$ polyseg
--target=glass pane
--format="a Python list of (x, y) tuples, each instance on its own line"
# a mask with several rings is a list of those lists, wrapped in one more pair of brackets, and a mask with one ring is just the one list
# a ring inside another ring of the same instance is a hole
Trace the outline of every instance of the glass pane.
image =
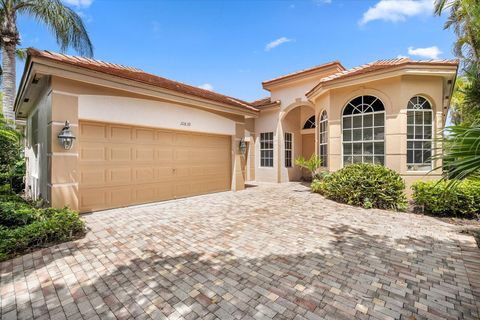
[(419, 125), (415, 126), (415, 139), (422, 139), (423, 137), (423, 126), (417, 126)]
[(352, 130), (350, 129), (348, 130), (344, 130), (343, 133), (343, 141), (351, 141), (352, 139)]
[(378, 128), (375, 128), (374, 131), (374, 139), (377, 140), (383, 140), (384, 138), (384, 128), (382, 127)]
[(360, 155), (362, 154), (362, 143), (354, 143), (353, 146), (353, 154)]
[(353, 129), (353, 141), (362, 141), (362, 130), (360, 129)]
[(372, 128), (368, 128), (363, 130), (363, 140), (365, 141), (372, 140), (373, 138), (373, 130)]
[(410, 111), (408, 111), (407, 114), (407, 124), (414, 124), (414, 112)]
[(432, 112), (428, 111), (430, 112), (425, 112), (424, 115), (424, 124), (432, 124)]
[(352, 157), (350, 156), (344, 156), (344, 165), (351, 164), (352, 162)]
[(373, 115), (369, 114), (365, 115), (364, 114), (363, 121), (363, 126), (366, 127), (371, 127), (373, 124)]
[(415, 141), (414, 144), (414, 148), (417, 149), (421, 149), (423, 147), (423, 143), (420, 141)]
[(351, 155), (352, 153), (352, 146), (349, 142), (348, 144), (344, 144), (344, 148), (343, 148), (345, 156), (346, 155)]
[(422, 160), (422, 152), (419, 150), (415, 150), (414, 153), (414, 163), (420, 163), (424, 162)]
[(412, 126), (407, 126), (407, 139), (413, 139), (414, 137), (414, 127)]
[(424, 150), (423, 155), (423, 162), (425, 163), (430, 162), (431, 158), (430, 160), (431, 156), (431, 150)]
[(411, 141), (407, 141), (407, 147), (408, 149), (412, 149), (413, 147), (413, 142)]
[(363, 146), (363, 150), (364, 148), (363, 153), (366, 155), (373, 154), (373, 143), (364, 143)]
[(351, 128), (352, 120), (352, 118), (350, 117), (344, 117), (343, 120), (343, 128), (346, 129), (347, 129)]
[(384, 124), (384, 113), (378, 113), (380, 114), (375, 114), (374, 117), (374, 125), (377, 126), (383, 126)]
[(352, 118), (353, 122), (353, 127), (356, 128), (361, 128), (362, 126), (362, 116), (355, 116)]
[(378, 143), (374, 143), (374, 153), (377, 155), (383, 155), (384, 153), (384, 143), (382, 142), (376, 142)]
[(415, 111), (415, 123), (416, 125), (423, 124), (423, 112), (419, 111)]
[(362, 163), (362, 156), (353, 156), (353, 163)]
[(431, 139), (432, 137), (432, 130), (431, 126), (424, 126), (424, 139)]
[(411, 150), (407, 150), (407, 163), (413, 163), (413, 152), (415, 151)]
[(373, 157), (371, 156), (364, 156), (363, 161), (365, 163), (373, 163)]
[(375, 156), (374, 158), (374, 162), (375, 164), (379, 164), (384, 165), (384, 157), (382, 156)]

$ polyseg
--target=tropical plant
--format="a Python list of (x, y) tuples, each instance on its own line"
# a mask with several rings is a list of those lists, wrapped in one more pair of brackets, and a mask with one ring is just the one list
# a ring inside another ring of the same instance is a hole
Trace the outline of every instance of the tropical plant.
[[(445, 179), (453, 179), (457, 181), (469, 177), (477, 175), (480, 171), (480, 51), (480, 0), (437, 0), (435, 4), (435, 13), (440, 16), (444, 10), (449, 9), (449, 15), (444, 26), (445, 29), (453, 29), (457, 37), (454, 47), (454, 53), (462, 62), (462, 75), (456, 85), (456, 91), (453, 97), (452, 103), (459, 114), (453, 116), (455, 126), (447, 128), (444, 143), (447, 147), (443, 156), (446, 173)], [(450, 187), (454, 182), (449, 182)]]
[(413, 195), (415, 206), (430, 214), (444, 216), (455, 216), (465, 218), (477, 218), (480, 214), (480, 180), (474, 180), (466, 179), (452, 185), (447, 181), (418, 181), (412, 185)]
[(448, 138), (446, 151), (443, 156), (444, 168), (446, 174), (445, 179), (449, 179), (460, 180), (471, 177), (477, 177), (480, 173), (480, 123), (468, 127), (466, 126), (453, 126), (446, 128), (446, 135)]
[(16, 92), (16, 56), (19, 53), (17, 47), (20, 43), (20, 35), (17, 26), (17, 15), (24, 15), (32, 17), (36, 20), (46, 25), (53, 33), (62, 51), (66, 50), (68, 47), (72, 47), (82, 55), (87, 56), (93, 56), (93, 47), (81, 17), (73, 10), (64, 5), (61, 0), (0, 0), (0, 44), (2, 48), (2, 66), (3, 110), (4, 115), (8, 119), (13, 120), (14, 116), (12, 111)]
[(405, 184), (401, 176), (396, 172), (381, 165), (359, 163), (347, 166), (327, 176), (322, 180), (313, 180), (311, 187), (313, 192), (319, 193), (332, 200), (343, 203), (356, 206), (361, 206), (365, 208), (374, 208), (398, 210), (405, 210), (407, 205), (405, 193)]
[(296, 159), (295, 160), (295, 164), (296, 166), (304, 168), (310, 172), (312, 180), (314, 178), (318, 169), (320, 168), (321, 164), (321, 160), (319, 156), (315, 154), (311, 154), (313, 155), (307, 160), (302, 156), (300, 156)]

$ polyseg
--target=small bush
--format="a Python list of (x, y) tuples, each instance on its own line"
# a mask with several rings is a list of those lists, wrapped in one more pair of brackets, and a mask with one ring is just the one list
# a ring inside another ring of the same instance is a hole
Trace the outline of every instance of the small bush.
[(405, 210), (407, 206), (405, 192), (405, 183), (399, 174), (392, 170), (380, 165), (366, 164), (352, 164), (324, 177), (323, 180), (316, 180), (311, 184), (312, 191), (317, 192), (332, 200), (350, 205), (361, 206), (365, 208), (374, 208), (398, 210)]
[(49, 244), (70, 240), (84, 232), (84, 223), (76, 212), (66, 208), (62, 209), (39, 209), (33, 208), (30, 204), (15, 196), (0, 197), (0, 261), (35, 248), (43, 247)]
[(413, 197), (416, 206), (421, 208), (426, 212), (434, 215), (445, 216), (452, 216), (468, 218), (477, 218), (480, 214), (480, 181), (465, 180), (447, 187), (448, 181), (418, 181), (412, 185)]

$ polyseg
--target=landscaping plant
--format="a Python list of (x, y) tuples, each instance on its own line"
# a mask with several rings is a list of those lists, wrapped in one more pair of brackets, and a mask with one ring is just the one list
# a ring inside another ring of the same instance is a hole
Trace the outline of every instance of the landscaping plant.
[(343, 203), (356, 206), (361, 206), (365, 208), (375, 208), (397, 210), (405, 210), (407, 206), (407, 202), (405, 192), (405, 183), (398, 173), (381, 165), (367, 164), (360, 163), (349, 165), (335, 172), (325, 176), (322, 180), (314, 180), (311, 185), (312, 191), (319, 193), (332, 200)]
[(78, 213), (67, 208), (61, 209), (38, 209), (17, 196), (11, 195), (2, 195), (0, 198), (0, 261), (13, 257), (18, 254), (24, 253), (36, 248), (42, 247), (60, 242), (72, 240), (84, 233), (84, 223), (80, 218)]
[(475, 180), (466, 179), (450, 185), (448, 181), (418, 181), (412, 185), (413, 194), (412, 196), (416, 206), (420, 208), (425, 212), (435, 215), (444, 216), (452, 216), (464, 218), (478, 218), (480, 214), (480, 180)]
[(321, 164), (321, 160), (319, 156), (315, 154), (311, 154), (313, 155), (307, 160), (302, 156), (300, 156), (296, 159), (295, 160), (295, 165), (306, 169), (310, 172), (311, 178), (314, 179), (318, 169), (320, 168)]

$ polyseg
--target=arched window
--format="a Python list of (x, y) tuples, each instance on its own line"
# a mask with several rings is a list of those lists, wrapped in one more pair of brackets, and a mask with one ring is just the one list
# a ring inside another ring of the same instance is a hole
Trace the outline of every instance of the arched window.
[(304, 124), (303, 129), (312, 129), (316, 127), (315, 121), (315, 117), (314, 115), (312, 116), (308, 119), (307, 120)]
[(384, 164), (384, 160), (385, 156), (384, 152), (385, 110), (383, 103), (377, 97), (366, 95), (352, 99), (345, 107), (342, 115), (343, 129), (343, 159), (344, 165), (361, 162), (366, 163)]
[(321, 166), (324, 167), (328, 167), (328, 118), (326, 110), (324, 110), (321, 114), (320, 118), (319, 127), (319, 154), (321, 161)]
[(432, 130), (433, 116), (431, 104), (428, 100), (420, 96), (415, 96), (409, 100), (407, 108), (407, 170), (418, 171), (429, 171), (432, 167), (431, 163), (432, 149)]

